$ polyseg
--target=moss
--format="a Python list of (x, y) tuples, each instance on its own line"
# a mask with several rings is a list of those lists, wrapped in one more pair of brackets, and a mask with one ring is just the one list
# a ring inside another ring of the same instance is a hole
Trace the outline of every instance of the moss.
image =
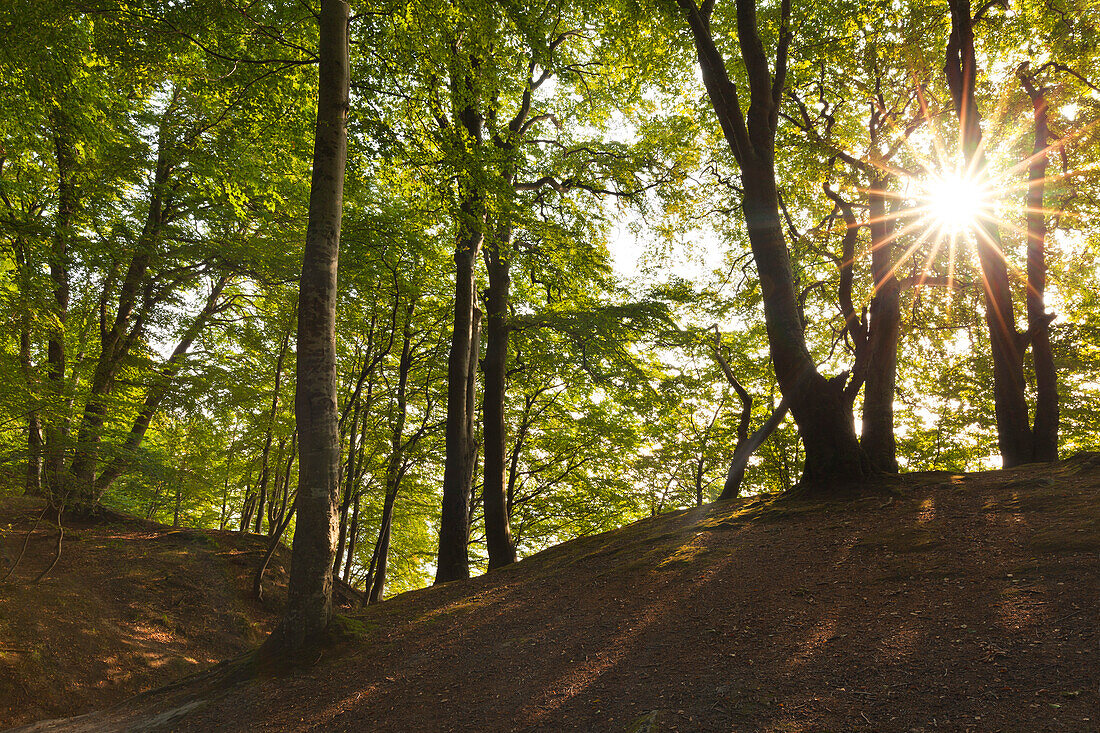
[(329, 627), (329, 633), (334, 640), (343, 641), (363, 639), (374, 629), (376, 625), (359, 618), (350, 617), (336, 613), (332, 618)]
[(708, 552), (706, 548), (691, 544), (687, 544), (678, 548), (671, 554), (666, 557), (656, 565), (656, 569), (669, 569), (679, 566), (690, 565)]
[(657, 733), (661, 728), (661, 723), (662, 711), (654, 710), (643, 714), (630, 723), (627, 728), (627, 733)]

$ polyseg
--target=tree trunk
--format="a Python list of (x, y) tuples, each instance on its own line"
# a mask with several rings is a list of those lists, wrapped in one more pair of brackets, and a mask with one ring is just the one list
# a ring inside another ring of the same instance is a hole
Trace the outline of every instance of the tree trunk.
[(799, 428), (806, 454), (802, 483), (807, 489), (822, 490), (865, 477), (867, 465), (855, 435), (851, 410), (845, 402), (841, 385), (820, 375), (807, 348), (788, 251), (782, 229), (774, 163), (774, 144), (778, 113), (786, 72), (790, 7), (789, 0), (783, 0), (781, 7), (782, 26), (779, 35), (774, 78), (757, 27), (754, 0), (737, 0), (737, 38), (748, 78), (750, 104), (747, 115), (742, 114), (736, 86), (730, 81), (723, 58), (714, 43), (709, 24), (710, 2), (700, 9), (690, 0), (677, 0), (684, 11), (695, 42), (702, 77), (720, 125), (741, 170), (743, 214), (761, 286), (770, 351), (777, 380)]
[(49, 401), (53, 404), (44, 423), (45, 455), (45, 473), (48, 495), (53, 503), (65, 503), (68, 484), (64, 468), (66, 444), (68, 436), (67, 419), (61, 412), (65, 390), (64, 384), (67, 368), (65, 336), (70, 297), (69, 245), (75, 225), (74, 221), (78, 204), (77, 192), (73, 180), (76, 170), (76, 157), (69, 122), (64, 112), (65, 105), (60, 101), (55, 107), (52, 122), (58, 181), (58, 203), (49, 263), (54, 299), (53, 325), (47, 339), (47, 380)]
[(394, 503), (397, 497), (396, 488), (386, 493), (378, 539), (375, 551), (375, 565), (368, 589), (367, 603), (377, 603), (383, 599), (386, 579), (388, 560), (388, 554), (392, 529), (392, 520)]
[(486, 353), (483, 367), (485, 384), (483, 389), (484, 471), (483, 495), (485, 528), (488, 554), (488, 567), (491, 570), (517, 561), (510, 530), (505, 486), (506, 458), (506, 433), (505, 412), (509, 327), (507, 319), (510, 291), (509, 255), (506, 250), (511, 246), (512, 231), (510, 226), (500, 226), (486, 244), (485, 255), (489, 283), (486, 300)]
[(372, 572), (367, 585), (367, 603), (375, 603), (381, 600), (384, 594), (388, 561), (388, 555), (392, 526), (393, 511), (404, 473), (405, 449), (409, 446), (403, 437), (407, 415), (407, 405), (408, 382), (412, 365), (412, 316), (415, 305), (414, 301), (408, 304), (404, 322), (401, 354), (399, 362), (398, 387), (390, 442), (391, 450), (387, 461), (384, 504), (380, 524), (379, 537), (374, 551)]
[(177, 475), (175, 483), (174, 509), (173, 514), (173, 522), (172, 526), (175, 528), (179, 528), (182, 498), (182, 488), (183, 482), (181, 477)]
[[(339, 573), (347, 540), (349, 513), (354, 495), (354, 488), (357, 480), (356, 469), (356, 440), (359, 430), (360, 409), (357, 404), (352, 413), (352, 420), (348, 440), (348, 454), (345, 466), (344, 489), (339, 511), (337, 547), (332, 571), (335, 577)], [(364, 423), (364, 441), (366, 427)]]
[(1049, 325), (1054, 316), (1046, 313), (1044, 301), (1046, 274), (1045, 256), (1046, 220), (1044, 205), (1045, 183), (1048, 164), (1048, 105), (1043, 88), (1037, 85), (1021, 71), (1020, 78), (1032, 101), (1035, 124), (1033, 148), (1028, 174), (1028, 189), (1026, 197), (1026, 213), (1028, 233), (1026, 311), (1036, 383), (1036, 397), (1033, 432), (1033, 460), (1046, 462), (1057, 461), (1059, 406), (1056, 375), (1049, 333)]
[(742, 167), (744, 187), (743, 206), (750, 242), (760, 278), (771, 357), (782, 393), (798, 426), (806, 453), (802, 481), (807, 487), (827, 488), (835, 483), (862, 479), (865, 474), (865, 460), (856, 438), (850, 405), (844, 398), (841, 383), (827, 379), (819, 373), (807, 348), (800, 318), (788, 252), (782, 230), (771, 157), (765, 162), (755, 160)]
[(221, 507), (219, 515), (219, 530), (224, 531), (227, 525), (228, 519), (228, 505), (229, 483), (229, 478), (227, 474), (223, 487)]
[[(42, 475), (43, 453), (43, 440), (41, 420), (37, 407), (33, 407), (27, 411), (28, 446), (27, 465), (24, 486), (24, 495), (39, 496), (43, 495)], [(19, 357), (29, 398), (27, 403), (34, 404), (38, 399), (35, 388), (36, 382), (31, 357), (31, 351), (29, 319), (25, 319), (20, 335)]]
[[(470, 379), (471, 367), (475, 370), (478, 354), (476, 346), (477, 336), (475, 282), (475, 265), (484, 237), (484, 193), (477, 181), (461, 183), (461, 213), (459, 217), (459, 232), (454, 255), (456, 274), (454, 325), (448, 362), (448, 398), (445, 437), (445, 461), (436, 584), (469, 577), (468, 544), (468, 518), (471, 496), (472, 464), (477, 452), (473, 435), (471, 407), (475, 404), (474, 381)], [(482, 135), (482, 117), (471, 102), (476, 87), (470, 75), (455, 81), (452, 95), (455, 100), (467, 100), (456, 115), (468, 138), (467, 145), (480, 146)]]
[(281, 541), (281, 539), (295, 512), (296, 504), (292, 503), (289, 510), (278, 524), (274, 527), (268, 541), (268, 545), (264, 556), (253, 577), (253, 594), (257, 601), (263, 601), (263, 589), (262, 582), (268, 566)]
[(900, 308), (899, 285), (893, 271), (894, 255), (894, 222), (889, 217), (886, 203), (887, 177), (872, 174), (868, 193), (870, 208), (870, 226), (872, 246), (871, 262), (874, 291), (870, 305), (869, 340), (869, 355), (864, 390), (860, 444), (874, 469), (890, 473), (898, 473), (893, 411), (897, 366), (897, 351), (900, 333)]
[(295, 410), (299, 439), (299, 485), (296, 502), (298, 518), (293, 544), (286, 613), (264, 647), (288, 652), (319, 641), (332, 616), (332, 566), (335, 553), (336, 513), (339, 490), (339, 451), (335, 335), (337, 272), (347, 148), (346, 126), (349, 101), (349, 5), (341, 0), (322, 0), (319, 18), (319, 93), (309, 213), (299, 294)]
[[(1031, 429), (1026, 400), (1021, 337), (1016, 328), (1008, 271), (1002, 250), (999, 227), (994, 221), (983, 219), (976, 228), (977, 249), (983, 277), (986, 311), (985, 317), (990, 337), (993, 366), (995, 412), (1002, 465), (1007, 468), (1029, 462), (1033, 457)], [(949, 0), (952, 24), (946, 52), (945, 72), (960, 124), (960, 139), (968, 170), (983, 178), (986, 174), (987, 164), (982, 145), (980, 114), (975, 97), (976, 65), (970, 0)]]
[(348, 544), (346, 558), (343, 570), (343, 580), (350, 585), (351, 577), (351, 571), (357, 546), (357, 542), (359, 526), (360, 496), (357, 492), (355, 496), (349, 530)]
[[(258, 500), (254, 532), (261, 533), (265, 502), (267, 498), (270, 473), (270, 453), (272, 445), (276, 418), (278, 410), (284, 362), (289, 343), (290, 332), (288, 328), (282, 339), (275, 368), (274, 385), (268, 417), (264, 443), (261, 453), (261, 466), (257, 492)], [(269, 521), (269, 529), (273, 529)]]
[(143, 337), (147, 314), (142, 292), (147, 284), (154, 251), (168, 221), (169, 199), (168, 182), (173, 168), (167, 148), (165, 127), (167, 115), (165, 111), (160, 132), (160, 146), (144, 225), (119, 288), (116, 310), (113, 319), (107, 316), (107, 305), (115, 284), (113, 275), (104, 284), (99, 302), (100, 350), (92, 375), (89, 393), (77, 431), (77, 442), (69, 471), (73, 489), (69, 492), (71, 506), (81, 511), (94, 510), (98, 505), (99, 496), (96, 483), (96, 473), (102, 429), (107, 417), (109, 397), (115, 385), (116, 378), (132, 348)]

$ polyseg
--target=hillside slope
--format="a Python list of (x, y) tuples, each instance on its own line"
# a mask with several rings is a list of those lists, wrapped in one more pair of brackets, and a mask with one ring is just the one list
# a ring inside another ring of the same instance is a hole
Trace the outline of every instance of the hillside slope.
[[(63, 520), (65, 530), (61, 558), (39, 584), (30, 583), (52, 560), (58, 533), (46, 515), (30, 538), (29, 545), (11, 580), (0, 585), (0, 728), (41, 718), (80, 713), (108, 705), (243, 652), (263, 639), (277, 618), (279, 591), (267, 593), (271, 601), (263, 605), (251, 599), (251, 575), (266, 549), (266, 539), (255, 535), (173, 528), (131, 517), (117, 516), (96, 522)], [(0, 578), (5, 576), (44, 506), (41, 500), (11, 497), (0, 499)], [(273, 585), (285, 584), (285, 551), (274, 558), (267, 577)]]
[(346, 624), (357, 637), (323, 654), (310, 669), (278, 676), (260, 675), (231, 686), (227, 679), (242, 667), (225, 667), (91, 716), (41, 724), (27, 730), (482, 731), (1096, 731), (1100, 726), (1097, 602), (1100, 598), (1100, 456), (1092, 454), (1057, 464), (978, 474), (916, 474), (897, 479), (876, 496), (827, 503), (799, 501), (722, 503), (645, 520), (612, 533), (570, 541), (489, 576), (406, 594), (358, 613)]

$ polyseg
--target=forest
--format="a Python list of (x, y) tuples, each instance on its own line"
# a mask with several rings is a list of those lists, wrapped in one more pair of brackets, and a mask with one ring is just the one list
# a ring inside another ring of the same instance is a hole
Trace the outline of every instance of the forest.
[(1100, 409), (1100, 7), (1090, 0), (1005, 0), (908, 3), (831, 0), (263, 0), (192, 0), (167, 2), (9, 0), (0, 6), (0, 469), (4, 493), (45, 498), (40, 520), (61, 535), (69, 518), (122, 513), (178, 527), (232, 530), (295, 546), (283, 638), (294, 647), (329, 623), (333, 584), (360, 592), (362, 603), (504, 567), (550, 547), (674, 510), (755, 495), (833, 496), (899, 473), (1007, 469), (1100, 449), (1095, 416)]

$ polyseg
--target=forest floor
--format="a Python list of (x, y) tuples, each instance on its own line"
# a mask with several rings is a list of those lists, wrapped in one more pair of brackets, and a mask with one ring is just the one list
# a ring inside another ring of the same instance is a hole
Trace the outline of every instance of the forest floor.
[[(119, 514), (95, 521), (63, 519), (62, 552), (57, 564), (39, 583), (32, 582), (54, 557), (57, 537), (56, 516), (44, 515), (30, 536), (26, 551), (8, 582), (0, 583), (0, 728), (43, 718), (84, 712), (111, 704), (248, 650), (264, 638), (276, 622), (285, 591), (287, 552), (277, 553), (265, 577), (266, 603), (260, 603), (251, 596), (252, 575), (266, 549), (266, 538), (232, 532), (177, 529)], [(43, 500), (21, 497), (0, 497), (0, 579), (7, 575), (44, 506)]]
[(1087, 454), (1056, 464), (974, 474), (926, 473), (891, 479), (869, 495), (829, 501), (750, 499), (661, 515), (609, 533), (574, 540), (482, 577), (408, 593), (343, 618), (347, 638), (294, 672), (241, 674), (249, 666), (239, 661), (82, 718), (41, 723), (27, 730), (474, 731), (902, 731), (1100, 731), (1100, 454)]

